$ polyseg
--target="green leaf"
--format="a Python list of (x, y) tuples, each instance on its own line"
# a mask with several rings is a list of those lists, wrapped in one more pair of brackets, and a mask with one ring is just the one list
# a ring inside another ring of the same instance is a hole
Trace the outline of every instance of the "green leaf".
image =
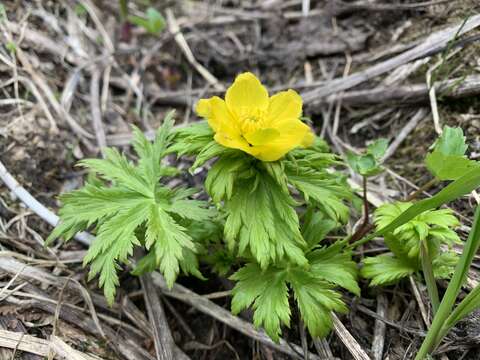
[(304, 238), (308, 245), (308, 250), (312, 249), (318, 245), (326, 236), (329, 233), (337, 227), (338, 223), (335, 221), (325, 217), (321, 212), (310, 209), (304, 218), (304, 222), (302, 228), (302, 234)]
[(105, 159), (90, 159), (82, 160), (79, 164), (92, 170), (98, 173), (105, 179), (117, 183), (121, 186), (123, 186), (134, 192), (141, 194), (146, 197), (150, 197), (153, 190), (137, 170), (135, 166), (131, 163), (115, 149), (111, 148), (107, 148), (105, 151)]
[(144, 178), (151, 188), (154, 188), (160, 177), (173, 173), (172, 168), (163, 166), (161, 164), (161, 160), (167, 153), (168, 148), (171, 143), (172, 137), (172, 131), (174, 123), (173, 114), (174, 116), (174, 111), (170, 111), (166, 116), (161, 127), (157, 130), (155, 138), (153, 143), (147, 140), (142, 131), (135, 127), (133, 127), (134, 138), (133, 139), (132, 144), (139, 158), (138, 165), (138, 172), (143, 175)]
[(156, 271), (157, 267), (156, 255), (154, 251), (150, 251), (147, 255), (144, 256), (136, 263), (135, 267), (132, 271), (132, 275), (139, 276)]
[(281, 331), (281, 325), (289, 326), (291, 313), (288, 298), (288, 288), (286, 282), (287, 272), (276, 268), (270, 268), (264, 271), (256, 264), (248, 264), (229, 277), (233, 280), (237, 281), (237, 283), (232, 291), (232, 313), (237, 314), (242, 310), (253, 304), (254, 314), (254, 323), (256, 327), (263, 326), (268, 335), (275, 341), (278, 342)]
[(232, 267), (237, 261), (237, 257), (233, 255), (227, 251), (222, 249), (217, 249), (214, 252), (203, 257), (202, 256), (202, 260), (211, 266), (213, 272), (223, 277), (227, 276), (227, 274), (231, 273)]
[(141, 194), (126, 189), (112, 188), (107, 188), (99, 184), (95, 184), (91, 182), (87, 182), (83, 188), (60, 196), (60, 200), (65, 204), (59, 211), (61, 221), (58, 226), (47, 239), (47, 244), (62, 235), (67, 240), (71, 239), (76, 233), (87, 228), (96, 222), (105, 218), (125, 208), (135, 206), (149, 199)]
[[(206, 121), (200, 121), (185, 127), (180, 127), (173, 132), (174, 136), (174, 144), (169, 148), (169, 152), (176, 153), (181, 156), (184, 155), (197, 155), (208, 145), (217, 143), (213, 140), (214, 133)], [(208, 160), (208, 158), (202, 161)], [(199, 167), (201, 164), (197, 164)]]
[(232, 196), (235, 182), (241, 177), (246, 177), (246, 173), (250, 168), (251, 164), (251, 160), (244, 156), (238, 157), (225, 156), (217, 160), (208, 173), (205, 183), (205, 187), (209, 195), (212, 197), (213, 201), (217, 203), (224, 199), (229, 200)]
[(436, 151), (434, 151), (426, 156), (426, 164), (427, 168), (434, 176), (440, 180), (455, 180), (474, 168), (480, 167), (477, 161), (470, 160), (464, 156), (450, 155), (446, 155)]
[(332, 327), (331, 311), (347, 312), (347, 308), (341, 299), (341, 295), (337, 292), (333, 290), (333, 286), (328, 283), (301, 269), (296, 268), (289, 271), (288, 278), (294, 292), (295, 298), (299, 307), (302, 318), (312, 337), (317, 337), (321, 338), (327, 335)]
[(85, 160), (81, 164), (100, 174), (105, 181), (91, 176), (83, 188), (61, 196), (63, 206), (59, 213), (61, 221), (48, 238), (48, 243), (61, 236), (68, 240), (78, 232), (95, 225), (97, 236), (84, 259), (84, 264), (90, 264), (90, 278), (99, 275), (99, 282), (105, 293), (108, 303), (113, 303), (116, 288), (119, 284), (118, 272), (132, 254), (135, 246), (143, 246), (151, 252), (137, 266), (136, 272), (140, 273), (154, 269), (160, 269), (166, 279), (168, 285), (172, 286), (181, 268), (185, 272), (201, 277), (195, 255), (196, 247), (186, 228), (178, 222), (199, 221), (206, 221), (216, 213), (208, 208), (205, 202), (187, 199), (194, 194), (195, 190), (178, 188), (172, 189), (161, 185), (160, 180), (166, 174), (171, 173), (171, 168), (162, 164), (162, 158), (168, 153), (172, 138), (173, 118), (171, 113), (166, 117), (153, 142), (148, 142), (142, 132), (134, 128), (134, 137), (133, 146), (139, 158), (136, 164), (130, 162), (115, 149), (106, 149), (106, 158)]
[(390, 233), (384, 235), (384, 241), (388, 248), (397, 258), (402, 259), (403, 262), (409, 263), (412, 268), (419, 270), (421, 269), (421, 265), (419, 257), (420, 251), (420, 243), (417, 239), (412, 236), (412, 238), (407, 238), (412, 234), (405, 235), (401, 237)]
[(144, 28), (148, 32), (155, 35), (159, 35), (164, 28), (166, 24), (164, 17), (155, 9), (151, 7), (149, 7), (146, 12), (144, 17), (131, 15), (128, 16), (128, 19), (131, 23)]
[[(199, 270), (199, 266), (197, 257), (194, 252), (187, 248), (183, 248), (183, 255), (181, 260), (179, 261), (181, 270), (185, 274), (190, 275), (190, 274), (202, 280), (206, 280)], [(138, 276), (155, 271), (158, 267), (157, 256), (154, 248), (150, 252), (139, 260), (136, 265), (132, 272), (132, 275)]]
[(372, 155), (375, 159), (376, 161), (380, 161), (385, 154), (388, 147), (388, 140), (384, 138), (380, 138), (370, 144), (367, 148), (367, 153)]
[[(190, 169), (191, 172), (201, 166), (207, 161), (213, 158), (223, 154), (227, 154), (233, 152), (214, 141), (210, 141), (206, 146), (202, 148), (199, 154), (198, 154), (194, 163)], [(234, 154), (239, 153), (234, 151), (233, 151)]]
[(232, 292), (232, 312), (236, 314), (252, 305), (254, 310), (254, 322), (257, 327), (263, 326), (268, 334), (274, 341), (278, 341), (282, 325), (289, 326), (291, 313), (288, 298), (288, 283), (292, 289), (303, 319), (312, 337), (324, 337), (332, 327), (331, 311), (347, 312), (347, 309), (341, 298), (341, 294), (334, 290), (334, 285), (316, 276), (305, 268), (288, 266), (286, 268), (271, 266), (263, 270), (256, 264), (247, 264), (230, 277), (237, 282)]
[(433, 210), (425, 212), (419, 215), (418, 219), (430, 225), (436, 225), (443, 228), (457, 227), (461, 224), (455, 215), (454, 216), (453, 210), (449, 209), (439, 209), (437, 210)]
[(146, 234), (145, 233), (146, 248), (148, 249), (154, 245), (157, 262), (160, 270), (164, 276), (168, 286), (172, 288), (180, 269), (180, 262), (183, 258), (183, 251), (185, 247), (195, 252), (195, 247), (191, 238), (186, 232), (186, 229), (181, 226), (177, 223), (159, 206), (155, 204), (150, 207), (150, 212), (148, 218)]
[(88, 250), (87, 254), (84, 258), (84, 265), (91, 263), (89, 279), (91, 279), (100, 273), (99, 285), (104, 288), (104, 292), (108, 303), (113, 305), (115, 290), (119, 283), (117, 273), (118, 263), (126, 263), (128, 256), (132, 256), (134, 245), (141, 245), (135, 235), (135, 229), (145, 221), (147, 215), (145, 204), (138, 204), (138, 205), (123, 209), (107, 220), (100, 224), (96, 238)]
[(436, 279), (449, 279), (452, 275), (458, 262), (459, 258), (455, 252), (451, 251), (447, 251), (434, 258), (433, 263), (433, 271)]
[(364, 259), (361, 274), (363, 278), (371, 279), (370, 286), (374, 286), (389, 285), (397, 282), (406, 277), (415, 273), (416, 269), (412, 267), (410, 263), (405, 262), (397, 258), (387, 254), (374, 257), (368, 257)]
[(346, 160), (349, 165), (353, 171), (363, 176), (373, 176), (379, 174), (382, 170), (382, 168), (378, 166), (377, 162), (372, 154), (359, 155), (353, 154), (355, 153), (348, 152), (346, 156)]
[[(442, 209), (438, 210), (428, 210), (416, 216), (409, 221), (393, 230), (393, 232), (384, 234), (386, 244), (400, 262), (411, 265), (412, 269), (420, 270), (422, 257), (421, 252), (422, 243), (428, 244), (429, 254), (434, 263), (442, 264), (442, 259), (447, 259), (447, 257), (439, 245), (444, 244), (450, 246), (454, 243), (460, 241), (457, 234), (451, 228), (459, 225), (459, 222), (450, 209)], [(378, 228), (382, 229), (387, 226), (399, 216), (414, 205), (411, 203), (396, 202), (380, 206), (375, 212), (374, 220)], [(440, 270), (436, 271), (434, 266), (433, 274), (442, 277)], [(442, 267), (442, 271), (447, 271), (446, 267)]]
[(438, 139), (434, 145), (434, 149), (446, 155), (458, 155), (463, 156), (468, 148), (468, 146), (466, 143), (466, 138), (463, 133), (462, 129), (458, 127), (454, 128), (448, 126), (444, 126), (442, 134)]
[(199, 269), (199, 263), (197, 253), (186, 247), (184, 247), (182, 257), (180, 260), (180, 267), (183, 273), (187, 275), (192, 275), (201, 280), (207, 280), (202, 274)]
[(381, 138), (375, 141), (368, 146), (366, 152), (363, 154), (358, 155), (351, 152), (346, 153), (346, 158), (347, 162), (352, 169), (352, 170), (361, 175), (368, 177), (376, 175), (382, 172), (384, 170), (380, 165), (382, 158), (386, 151), (388, 147), (388, 140)]
[(464, 155), (468, 147), (465, 142), (462, 128), (453, 128), (445, 126), (442, 134), (436, 142), (433, 147), (434, 150), (426, 156), (426, 165), (428, 169), (434, 176), (440, 180), (455, 180), (462, 176), (474, 168), (480, 167), (479, 166), (478, 162), (469, 159)]
[(321, 279), (342, 287), (348, 290), (358, 296), (360, 296), (360, 289), (357, 282), (357, 265), (352, 259), (351, 252), (343, 250), (343, 246), (340, 244), (334, 244), (334, 245), (316, 250), (310, 253), (307, 257), (311, 266), (310, 271), (317, 279)]
[(302, 247), (306, 245), (299, 231), (299, 220), (294, 208), (295, 203), (289, 194), (285, 193), (278, 183), (265, 172), (258, 171), (255, 177), (235, 182), (235, 191), (231, 198), (225, 202), (225, 208), (227, 215), (225, 226), (225, 239), (230, 250), (234, 249), (238, 244), (238, 254), (243, 254), (248, 250), (264, 269), (270, 263), (286, 258), (299, 265), (305, 265), (307, 261), (303, 253)]
[(371, 236), (380, 236), (393, 231), (397, 228), (408, 222), (416, 216), (428, 210), (437, 208), (446, 203), (459, 198), (464, 195), (469, 193), (477, 188), (480, 184), (480, 170), (476, 169), (470, 171), (444, 188), (434, 196), (417, 202), (405, 210), (387, 225), (381, 226), (379, 230)]
[(171, 202), (165, 209), (168, 213), (173, 213), (183, 218), (198, 221), (204, 221), (209, 219), (216, 215), (216, 210), (209, 208), (203, 208), (207, 205), (204, 201), (183, 199), (184, 200), (176, 200)]
[(338, 174), (329, 174), (324, 171), (321, 172), (312, 168), (300, 167), (296, 167), (290, 164), (286, 164), (285, 170), (287, 177), (288, 183), (302, 193), (307, 203), (312, 205), (322, 210), (332, 219), (338, 222), (346, 222), (349, 214), (349, 209), (344, 201), (352, 199), (352, 193), (348, 186), (344, 184)]
[(287, 181), (288, 180), (287, 175), (285, 172), (284, 163), (280, 162), (262, 162), (258, 164), (262, 167), (262, 168), (266, 170), (267, 172), (276, 182), (282, 189), (285, 193), (289, 193)]

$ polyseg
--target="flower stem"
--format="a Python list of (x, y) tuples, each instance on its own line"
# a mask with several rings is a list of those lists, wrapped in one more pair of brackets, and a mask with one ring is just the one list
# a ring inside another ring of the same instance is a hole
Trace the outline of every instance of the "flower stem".
[(439, 297), (438, 290), (432, 267), (432, 261), (429, 250), (428, 245), (426, 241), (422, 241), (420, 249), (421, 257), (422, 268), (428, 292), (430, 300), (432, 307), (432, 312), (434, 317), (439, 307), (440, 302)]
[(349, 241), (353, 241), (354, 243), (363, 238), (363, 237), (374, 227), (369, 224), (369, 208), (367, 196), (367, 177), (363, 175), (363, 197), (364, 215), (364, 219), (362, 224), (361, 225), (354, 234), (350, 237)]
[(126, 21), (128, 16), (128, 0), (119, 0), (120, 10), (120, 14), (123, 21)]

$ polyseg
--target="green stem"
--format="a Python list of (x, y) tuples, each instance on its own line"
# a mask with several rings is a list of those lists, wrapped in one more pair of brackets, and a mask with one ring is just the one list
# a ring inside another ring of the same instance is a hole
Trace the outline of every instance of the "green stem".
[(480, 206), (477, 206), (475, 213), (474, 222), (468, 238), (464, 246), (464, 250), (457, 265), (454, 273), (429, 330), (422, 344), (420, 349), (414, 360), (424, 360), (428, 354), (431, 353), (440, 342), (448, 330), (444, 326), (451, 313), (457, 297), (465, 280), (472, 261), (480, 245)]
[(440, 303), (437, 285), (436, 282), (433, 271), (432, 262), (428, 245), (426, 241), (422, 241), (420, 249), (421, 257), (422, 268), (428, 292), (432, 307), (432, 310), (434, 317), (437, 312)]
[(119, 0), (120, 9), (120, 13), (122, 21), (126, 21), (128, 17), (128, 0)]
[(437, 337), (436, 342), (436, 346), (438, 346), (443, 338), (448, 332), (451, 328), (455, 326), (459, 321), (463, 319), (467, 316), (473, 311), (480, 307), (480, 286), (476, 286), (456, 307), (449, 316), (443, 325)]

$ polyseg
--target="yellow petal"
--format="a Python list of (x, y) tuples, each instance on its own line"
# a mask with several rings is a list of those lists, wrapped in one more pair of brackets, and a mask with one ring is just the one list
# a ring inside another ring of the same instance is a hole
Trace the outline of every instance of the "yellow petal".
[(211, 99), (201, 99), (197, 102), (196, 106), (195, 111), (197, 114), (199, 116), (206, 119), (210, 117), (211, 111)]
[(312, 145), (314, 143), (315, 139), (315, 133), (314, 135), (313, 131), (308, 131), (305, 135), (302, 141), (301, 145), (304, 147), (308, 147)]
[(233, 84), (228, 89), (225, 96), (225, 100), (229, 110), (237, 115), (241, 115), (247, 113), (251, 109), (267, 110), (269, 105), (268, 91), (252, 73), (247, 72), (237, 76)]
[(207, 120), (211, 128), (216, 132), (220, 131), (228, 133), (234, 135), (234, 134), (238, 135), (239, 133), (235, 120), (231, 113), (228, 110), (226, 104), (224, 100), (216, 96), (209, 99), (203, 99), (199, 100), (196, 106), (196, 113)]
[(302, 99), (299, 94), (292, 90), (283, 91), (276, 94), (270, 98), (267, 119), (268, 117), (268, 123), (271, 124), (280, 121), (284, 119), (297, 119), (301, 116), (302, 112)]
[(258, 153), (254, 156), (259, 159), (266, 162), (269, 162), (278, 160), (284, 156), (287, 152), (291, 150), (287, 147), (282, 146), (278, 145), (268, 144), (270, 145), (259, 146), (257, 150)]
[(247, 140), (249, 144), (254, 145), (263, 145), (268, 143), (276, 139), (280, 136), (280, 132), (278, 130), (271, 128), (267, 128), (265, 129), (260, 129), (250, 133), (244, 135), (245, 139)]
[(248, 144), (248, 142), (240, 136), (232, 137), (225, 133), (217, 132), (214, 137), (214, 140), (218, 143), (226, 147), (231, 148), (238, 149), (248, 153), (255, 156), (258, 151)]
[(280, 136), (267, 144), (255, 147), (258, 153), (256, 157), (263, 161), (276, 161), (293, 149), (300, 146), (310, 146), (314, 137), (312, 130), (305, 124), (297, 119), (288, 119), (277, 123)]

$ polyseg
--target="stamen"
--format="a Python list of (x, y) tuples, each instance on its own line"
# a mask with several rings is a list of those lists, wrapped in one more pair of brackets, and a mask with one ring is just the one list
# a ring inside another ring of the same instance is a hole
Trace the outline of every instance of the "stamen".
[(265, 112), (258, 109), (251, 109), (251, 110), (241, 115), (240, 118), (241, 132), (246, 133), (251, 132), (264, 127), (265, 125)]

